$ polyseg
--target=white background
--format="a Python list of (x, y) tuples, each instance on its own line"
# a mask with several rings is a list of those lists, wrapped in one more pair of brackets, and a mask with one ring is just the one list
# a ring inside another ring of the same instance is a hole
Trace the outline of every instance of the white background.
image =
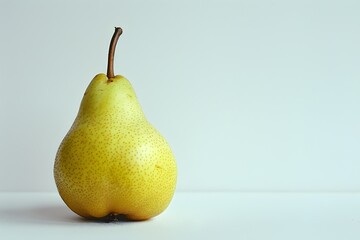
[(12, 1), (0, 0), (0, 117), (0, 191), (56, 191), (52, 173), (54, 159), (58, 146), (75, 118), (84, 91), (91, 79), (98, 73), (106, 71), (107, 49), (115, 25), (125, 29), (116, 48), (115, 73), (124, 75), (131, 81), (148, 120), (168, 139), (176, 155), (179, 173), (177, 190), (306, 191), (360, 191), (360, 44), (360, 2), (356, 0), (322, 1), (312, 0), (296, 1), (266, 0), (249, 1), (139, 1)]

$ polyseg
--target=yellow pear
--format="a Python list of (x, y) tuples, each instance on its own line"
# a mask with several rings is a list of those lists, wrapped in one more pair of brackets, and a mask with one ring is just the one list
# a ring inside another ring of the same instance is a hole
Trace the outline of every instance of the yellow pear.
[(60, 195), (69, 208), (79, 215), (88, 218), (111, 221), (124, 216), (131, 220), (145, 220), (153, 217), (164, 211), (169, 204), (175, 191), (177, 172), (174, 156), (167, 142), (153, 126), (146, 119), (132, 87), (125, 77), (113, 73), (113, 61), (116, 43), (122, 32), (121, 28), (117, 27), (110, 44), (107, 75), (103, 74), (96, 75), (87, 88), (82, 100), (78, 114), (72, 126), (60, 145), (55, 159), (54, 172), (55, 181)]

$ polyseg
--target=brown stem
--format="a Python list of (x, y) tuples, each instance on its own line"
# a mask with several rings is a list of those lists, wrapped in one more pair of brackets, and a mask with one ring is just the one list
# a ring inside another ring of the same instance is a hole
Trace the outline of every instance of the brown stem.
[(111, 40), (109, 49), (108, 58), (107, 75), (108, 79), (113, 78), (115, 77), (114, 72), (114, 55), (117, 42), (119, 38), (122, 33), (122, 29), (119, 27), (115, 27), (115, 31), (113, 35)]

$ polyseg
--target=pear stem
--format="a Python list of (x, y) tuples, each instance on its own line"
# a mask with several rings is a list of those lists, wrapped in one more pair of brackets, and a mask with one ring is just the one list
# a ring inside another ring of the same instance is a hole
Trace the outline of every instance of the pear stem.
[(111, 40), (109, 49), (108, 58), (107, 75), (108, 79), (113, 78), (115, 77), (114, 72), (114, 57), (116, 45), (119, 38), (122, 33), (122, 29), (119, 27), (115, 27), (115, 31), (113, 35)]

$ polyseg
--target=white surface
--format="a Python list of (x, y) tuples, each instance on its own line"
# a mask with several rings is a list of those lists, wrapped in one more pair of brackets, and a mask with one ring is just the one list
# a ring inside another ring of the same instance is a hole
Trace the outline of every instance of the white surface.
[(143, 222), (125, 222), (101, 223), (86, 221), (72, 213), (63, 203), (56, 193), (0, 193), (0, 238), (9, 240), (14, 239), (97, 239), (190, 239), (235, 239), (258, 240), (337, 240), (341, 239), (352, 240), (360, 240), (360, 193), (259, 193), (204, 192), (200, 193), (178, 192), (168, 210), (152, 220)]
[(114, 25), (125, 28), (116, 51), (115, 72), (126, 76), (132, 83), (147, 117), (168, 140), (174, 150), (179, 169), (178, 190), (360, 190), (360, 110), (360, 67), (360, 0), (238, 0), (181, 0), (169, 1), (126, 0), (92, 1), (0, 0), (0, 25), (1, 33), (0, 56), (0, 191), (55, 191), (52, 170), (55, 154), (61, 141), (73, 122), (86, 87), (95, 74), (106, 71), (107, 52)]

